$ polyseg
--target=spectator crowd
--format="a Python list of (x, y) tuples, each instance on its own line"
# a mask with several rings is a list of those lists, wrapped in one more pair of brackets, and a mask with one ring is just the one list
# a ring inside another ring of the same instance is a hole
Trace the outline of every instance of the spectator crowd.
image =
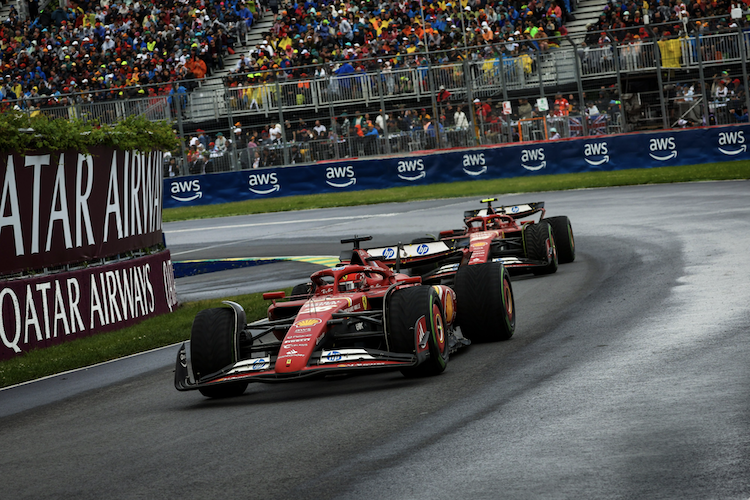
[(330, 75), (344, 75), (381, 68), (386, 72), (422, 64), (427, 56), (434, 63), (456, 62), (466, 58), (479, 59), (501, 55), (516, 56), (531, 50), (547, 50), (558, 42), (556, 38), (567, 33), (564, 24), (567, 13), (566, 3), (555, 0), (504, 0), (414, 1), (398, 0), (394, 1), (378, 0), (342, 1), (309, 0), (287, 4), (274, 15), (273, 25), (265, 38), (238, 61), (229, 78), (229, 84), (235, 86), (267, 79), (265, 70), (278, 70), (282, 78), (324, 77)]
[[(277, 69), (279, 78), (292, 78), (317, 72), (316, 76), (341, 70), (361, 71), (376, 63), (387, 69), (412, 64), (418, 59), (409, 56), (464, 46), (480, 48), (470, 54), (459, 50), (446, 51), (439, 59), (450, 60), (501, 53), (517, 54), (526, 50), (546, 50), (564, 30), (567, 0), (462, 0), (454, 1), (318, 0), (296, 1), (280, 5), (277, 0), (215, 0), (110, 0), (69, 2), (67, 8), (57, 7), (55, 2), (40, 12), (36, 0), (32, 0), (25, 20), (12, 8), (0, 31), (0, 70), (3, 80), (1, 99), (37, 103), (59, 99), (66, 94), (83, 93), (83, 100), (105, 100), (175, 92), (174, 82), (200, 80), (223, 68), (225, 55), (237, 51), (244, 55), (233, 69), (235, 85), (263, 70)], [(273, 26), (261, 44), (245, 49), (246, 31), (269, 9), (273, 15)], [(320, 64), (318, 70), (298, 67)], [(195, 84), (185, 83), (186, 92)]]
[(86, 100), (102, 100), (175, 93), (181, 86), (173, 82), (185, 82), (183, 91), (189, 91), (193, 83), (222, 68), (225, 54), (232, 51), (239, 36), (244, 40), (244, 33), (263, 12), (257, 0), (189, 1), (161, 0), (151, 1), (111, 0), (70, 2), (68, 8), (56, 7), (57, 2), (52, 2), (47, 10), (39, 11), (35, 0), (29, 3), (29, 15), (23, 21), (14, 7), (0, 29), (0, 73), (3, 79), (0, 98), (5, 101), (24, 99), (19, 105), (43, 105), (49, 102), (65, 102), (69, 94), (80, 94), (75, 98)]
[[(565, 20), (569, 18), (570, 0), (324, 0), (296, 0), (284, 3), (271, 0), (225, 0), (110, 0), (70, 2), (66, 8), (51, 6), (38, 12), (37, 0), (29, 2), (29, 14), (23, 21), (14, 7), (0, 30), (0, 70), (3, 80), (0, 96), (3, 100), (25, 99), (26, 103), (56, 102), (67, 94), (82, 93), (77, 99), (101, 100), (164, 94), (191, 90), (196, 81), (224, 68), (224, 55), (238, 51), (243, 56), (231, 69), (228, 85), (239, 86), (262, 80), (363, 72), (378, 67), (387, 72), (424, 63), (424, 57), (433, 54), (433, 62), (455, 62), (466, 58), (478, 59), (548, 50), (566, 33)], [(726, 0), (659, 0), (651, 5), (647, 0), (608, 2), (596, 23), (589, 24), (584, 46), (594, 47), (609, 44), (612, 32), (620, 43), (680, 35), (686, 31), (719, 32), (744, 25), (748, 0), (743, 3)], [(245, 48), (246, 32), (269, 9), (274, 23), (262, 42), (253, 47)], [(672, 23), (648, 30), (647, 24)]]

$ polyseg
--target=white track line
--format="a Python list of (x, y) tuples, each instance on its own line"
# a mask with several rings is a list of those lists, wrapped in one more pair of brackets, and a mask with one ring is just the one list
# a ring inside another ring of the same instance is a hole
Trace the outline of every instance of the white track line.
[(213, 230), (220, 229), (230, 229), (276, 225), (315, 222), (322, 222), (342, 220), (350, 220), (397, 216), (404, 215), (401, 213), (388, 213), (386, 214), (337, 217), (310, 219), (300, 219), (285, 221), (280, 221), (242, 224), (218, 226), (214, 226), (195, 228), (190, 228), (174, 230), (165, 230), (166, 234)]

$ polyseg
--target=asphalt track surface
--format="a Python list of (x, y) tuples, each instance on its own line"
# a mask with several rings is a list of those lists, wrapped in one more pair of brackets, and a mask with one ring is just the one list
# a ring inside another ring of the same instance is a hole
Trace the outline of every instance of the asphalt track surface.
[[(505, 203), (545, 200), (549, 215), (569, 215), (576, 235), (577, 259), (552, 276), (513, 279), (518, 316), (516, 335), (508, 342), (471, 346), (453, 357), (445, 374), (415, 381), (393, 373), (275, 385), (251, 384), (241, 398), (209, 401), (196, 392), (180, 393), (172, 387), (174, 347), (149, 354), (148, 362), (136, 357), (0, 392), (0, 497), (11, 499), (74, 498), (402, 499), (593, 498), (750, 499), (750, 263), (750, 181), (600, 189), (503, 197)], [(462, 199), (266, 215), (168, 224), (165, 232), (176, 259), (286, 255), (337, 255), (338, 238), (371, 233), (377, 244), (460, 225), (463, 210), (478, 206), (475, 199)], [(299, 280), (312, 266), (287, 263), (242, 271), (248, 285), (228, 276), (226, 286), (233, 291)], [(216, 285), (217, 275), (201, 283)]]

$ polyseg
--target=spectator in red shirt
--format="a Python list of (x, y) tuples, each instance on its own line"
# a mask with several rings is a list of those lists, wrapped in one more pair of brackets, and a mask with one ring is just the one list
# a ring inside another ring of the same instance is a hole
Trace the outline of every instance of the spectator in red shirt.
[(565, 116), (569, 115), (570, 109), (570, 104), (568, 100), (560, 94), (557, 94), (555, 98), (554, 105), (559, 106), (560, 114), (555, 116)]

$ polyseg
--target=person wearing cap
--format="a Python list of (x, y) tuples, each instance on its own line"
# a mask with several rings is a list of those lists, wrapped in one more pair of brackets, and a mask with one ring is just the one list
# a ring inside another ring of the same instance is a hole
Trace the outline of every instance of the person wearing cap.
[(557, 140), (561, 138), (561, 137), (556, 128), (555, 127), (551, 127), (549, 130), (550, 136), (549, 135), (549, 140)]
[(281, 141), (283, 131), (280, 123), (276, 123), (275, 125), (271, 125), (268, 131), (269, 137), (270, 142), (276, 142)]
[(491, 112), (491, 106), (487, 103), (483, 103), (477, 98), (474, 99), (475, 112), (478, 120), (482, 121), (486, 121), (489, 116)]
[(715, 90), (713, 94), (714, 99), (718, 106), (725, 106), (727, 98), (729, 94), (729, 91), (724, 79), (719, 79)]

